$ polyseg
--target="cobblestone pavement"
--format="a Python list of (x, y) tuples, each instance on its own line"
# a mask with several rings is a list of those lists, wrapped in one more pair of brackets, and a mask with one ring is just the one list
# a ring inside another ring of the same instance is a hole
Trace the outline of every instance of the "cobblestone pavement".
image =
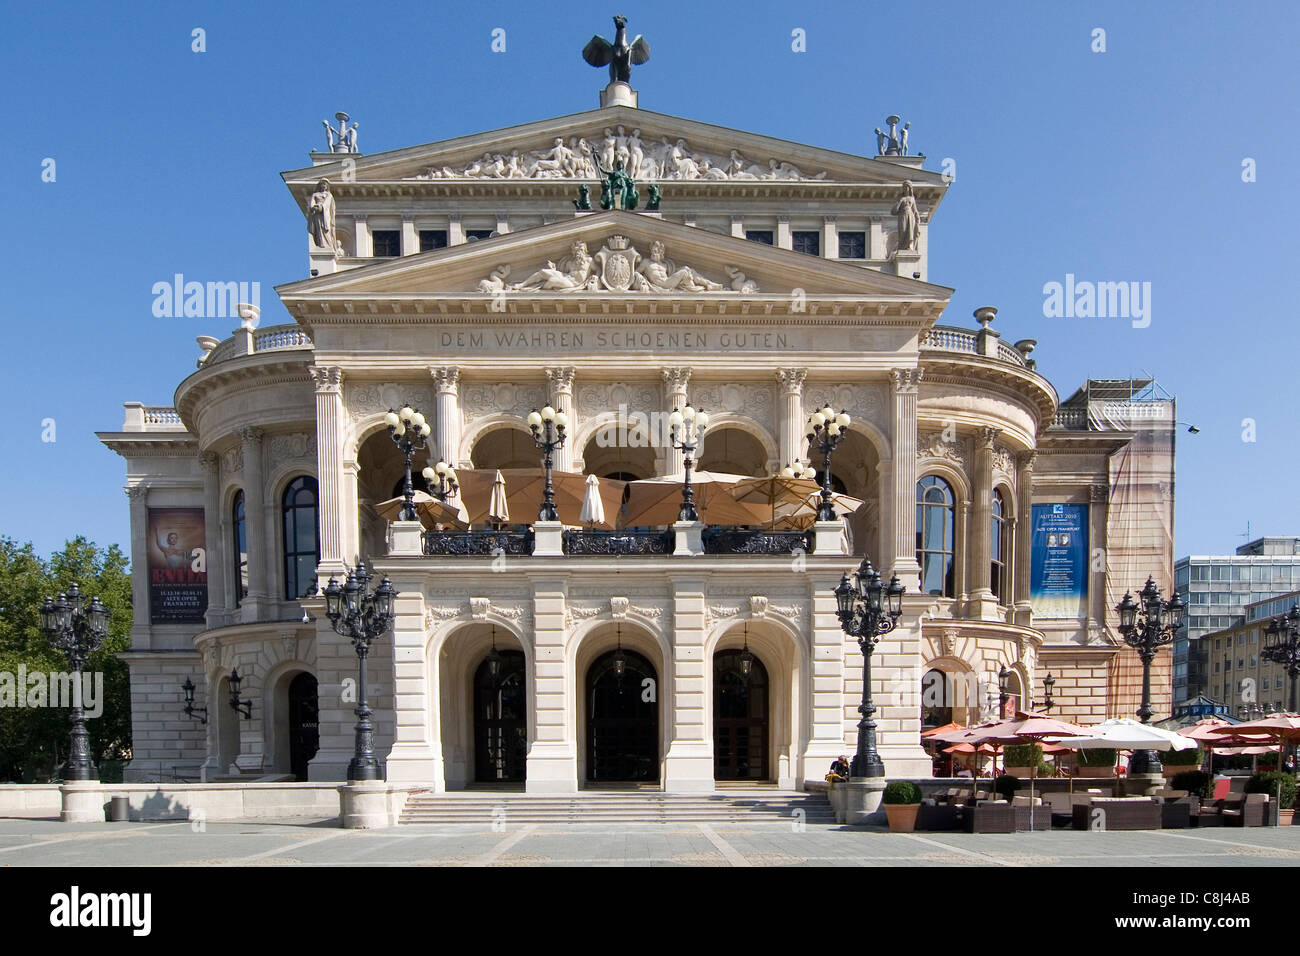
[(330, 865), (417, 866), (889, 866), (912, 867), (952, 866), (1277, 867), (1300, 866), (1300, 827), (1112, 832), (1049, 832), (983, 835), (948, 833), (894, 834), (877, 830), (785, 823), (740, 824), (536, 825), (413, 825), (373, 830), (342, 830), (335, 820), (196, 824), (192, 822), (66, 825), (52, 820), (0, 819), (0, 866), (253, 866)]

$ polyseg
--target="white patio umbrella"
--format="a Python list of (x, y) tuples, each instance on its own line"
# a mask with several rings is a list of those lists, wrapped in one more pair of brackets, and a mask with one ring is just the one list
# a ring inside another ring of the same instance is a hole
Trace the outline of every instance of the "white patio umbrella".
[(505, 482), (504, 477), (498, 469), (494, 478), (489, 508), (489, 518), (494, 522), (506, 524), (510, 521), (510, 516), (507, 501)]
[(604, 504), (600, 492), (600, 482), (598, 477), (592, 473), (586, 480), (586, 490), (579, 519), (584, 525), (591, 526), (605, 523), (605, 515)]
[(1053, 742), (1074, 749), (1114, 749), (1116, 753), (1116, 787), (1118, 783), (1119, 750), (1182, 750), (1198, 748), (1198, 742), (1175, 732), (1161, 729), (1130, 718), (1113, 718), (1087, 729), (1092, 736), (1058, 738)]

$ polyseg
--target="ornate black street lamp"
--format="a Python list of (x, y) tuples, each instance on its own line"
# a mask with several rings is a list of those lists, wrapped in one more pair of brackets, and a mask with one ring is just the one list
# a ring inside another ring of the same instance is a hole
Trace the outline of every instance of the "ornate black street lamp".
[(702, 409), (697, 410), (688, 404), (682, 409), (676, 409), (669, 415), (670, 437), (674, 449), (684, 453), (684, 480), (681, 506), (677, 520), (693, 522), (699, 520), (694, 500), (694, 494), (691, 482), (691, 475), (694, 463), (694, 454), (708, 425), (709, 417)]
[(862, 716), (858, 724), (857, 750), (851, 763), (850, 774), (852, 778), (879, 778), (886, 774), (876, 746), (876, 724), (873, 717), (876, 710), (871, 695), (871, 659), (874, 648), (880, 637), (894, 629), (902, 612), (902, 598), (905, 590), (895, 575), (886, 587), (866, 557), (851, 579), (846, 573), (835, 590), (838, 618), (845, 633), (856, 638), (863, 655), (863, 681), (862, 702), (858, 709)]
[(836, 521), (836, 514), (832, 505), (831, 464), (832, 453), (847, 434), (851, 420), (849, 415), (843, 410), (836, 414), (830, 405), (825, 405), (820, 409), (813, 412), (808, 419), (806, 433), (810, 446), (818, 448), (823, 456), (823, 469), (821, 499), (817, 515), (819, 521)]
[(403, 493), (405, 501), (398, 517), (402, 521), (414, 521), (419, 519), (414, 506), (414, 492), (411, 470), (414, 450), (426, 448), (426, 441), (431, 432), (431, 428), (421, 412), (405, 404), (400, 411), (389, 410), (385, 417), (385, 422), (388, 427), (390, 436), (404, 456), (405, 464)]
[(341, 587), (332, 576), (324, 592), (327, 615), (336, 633), (351, 639), (359, 660), (359, 683), (358, 704), (354, 712), (359, 719), (355, 729), (355, 751), (348, 768), (348, 781), (373, 781), (381, 779), (379, 762), (374, 755), (372, 713), (368, 705), (366, 677), (366, 660), (372, 641), (384, 634), (392, 625), (394, 618), (394, 600), (397, 593), (386, 576), (372, 593), (368, 593), (369, 573), (363, 565), (349, 571), (345, 584)]
[[(1177, 632), (1183, 623), (1186, 607), (1177, 594), (1169, 601), (1161, 600), (1159, 589), (1150, 576), (1139, 595), (1141, 604), (1135, 602), (1128, 591), (1116, 609), (1119, 615), (1119, 630), (1126, 643), (1137, 651), (1143, 666), (1143, 681), (1142, 702), (1137, 714), (1141, 723), (1148, 724), (1152, 715), (1150, 685), (1150, 667), (1159, 648), (1174, 641)], [(1159, 774), (1163, 767), (1157, 755), (1152, 749), (1134, 751), (1129, 763), (1129, 774)]]
[(445, 503), (449, 497), (454, 497), (458, 491), (458, 483), (454, 470), (447, 462), (440, 460), (436, 465), (425, 467), (422, 473), (431, 494), (440, 501)]
[(196, 687), (188, 676), (182, 686), (185, 698), (184, 714), (192, 719), (197, 715), (204, 725), (208, 722), (208, 713), (207, 708), (198, 708), (194, 706), (194, 698)]
[(1001, 665), (998, 672), (999, 705), (998, 716), (999, 720), (1005, 718), (1007, 701), (1010, 699), (1009, 686), (1009, 681), (1010, 673), (1005, 665)]
[(1055, 682), (1055, 679), (1049, 671), (1043, 681), (1045, 697), (1041, 703), (1036, 701), (1031, 703), (1031, 707), (1035, 709), (1042, 707), (1045, 712), (1049, 712), (1054, 705), (1052, 694)]
[(543, 450), (545, 478), (544, 499), (539, 509), (538, 521), (549, 522), (559, 521), (555, 506), (552, 482), (553, 453), (565, 444), (566, 437), (567, 417), (565, 413), (557, 410), (548, 403), (540, 412), (536, 408), (527, 416), (527, 423), (538, 448)]
[(64, 781), (90, 781), (98, 778), (98, 772), (91, 757), (84, 713), (80, 703), (82, 683), (81, 672), (91, 654), (101, 646), (108, 634), (109, 612), (96, 596), (87, 604), (76, 583), (67, 592), (58, 594), (57, 599), (46, 597), (40, 608), (40, 627), (51, 646), (65, 653), (75, 678), (73, 705), (71, 709), (71, 747), (63, 774)]
[(1272, 619), (1265, 629), (1265, 644), (1260, 655), (1266, 660), (1282, 665), (1285, 669), (1289, 679), (1288, 711), (1294, 713), (1297, 708), (1297, 677), (1300, 677), (1300, 607), (1293, 606), (1290, 612)]
[(244, 716), (246, 720), (251, 720), (252, 701), (241, 698), (240, 691), (242, 680), (236, 669), (233, 670), (229, 679), (229, 703), (231, 708)]

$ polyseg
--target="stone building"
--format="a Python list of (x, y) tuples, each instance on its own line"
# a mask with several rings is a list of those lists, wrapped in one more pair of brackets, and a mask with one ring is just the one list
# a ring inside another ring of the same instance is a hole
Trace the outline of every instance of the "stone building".
[[(1150, 450), (1133, 427), (1094, 427), (1035, 370), (1032, 341), (1004, 342), (992, 308), (977, 310), (978, 329), (939, 324), (953, 290), (929, 281), (929, 233), (949, 183), (891, 131), (878, 156), (856, 156), (640, 109), (626, 84), (612, 83), (597, 110), (366, 156), (345, 135), (282, 178), (308, 225), (307, 275), (276, 288), (292, 323), (258, 328), (256, 310), (226, 339), (200, 339), (203, 353), (167, 407), (128, 403), (123, 429), (99, 437), (126, 460), (136, 616), (132, 637), (133, 779), (290, 775), (341, 780), (352, 752), (357, 656), (328, 623), (317, 588), (365, 558), (399, 590), (395, 629), (373, 648), (368, 677), (386, 779), (445, 788), (525, 779), (528, 791), (563, 792), (613, 782), (699, 792), (743, 780), (797, 789), (855, 741), (863, 658), (836, 618), (833, 587), (864, 556), (907, 586), (902, 619), (876, 650), (873, 680), (881, 753), (890, 776), (930, 775), (918, 738), (924, 722), (973, 721), (995, 707), (999, 671), (1014, 705), (1043, 704), (1045, 675), (1055, 676), (1055, 715), (1078, 719), (1131, 714), (1137, 706), (1110, 608), (1149, 573), (1169, 590), (1172, 520), (1172, 446)], [(403, 463), (383, 416), (406, 403), (424, 410), (432, 427), (427, 458), (463, 469), (537, 468), (541, 460), (524, 418), (549, 401), (570, 423), (556, 469), (625, 481), (679, 473), (684, 455), (635, 424), (691, 402), (713, 416), (695, 464), (706, 471), (758, 476), (824, 461), (804, 438), (807, 415), (827, 402), (853, 419), (830, 467), (835, 491), (865, 502), (846, 519), (804, 531), (654, 527), (613, 534), (536, 525), (526, 514), (507, 527), (409, 536), (376, 511), (401, 488)], [(637, 207), (619, 190), (599, 209), (599, 182), (619, 161), (636, 182)], [(186, 680), (208, 723), (184, 714)], [(229, 704), (236, 675), (249, 717)], [(1155, 708), (1169, 707), (1166, 666)]]

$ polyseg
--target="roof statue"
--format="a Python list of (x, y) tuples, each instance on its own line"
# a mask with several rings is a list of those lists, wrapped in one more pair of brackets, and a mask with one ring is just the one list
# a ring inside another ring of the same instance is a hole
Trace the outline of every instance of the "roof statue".
[(334, 114), (339, 123), (339, 127), (336, 131), (327, 120), (322, 120), (327, 132), (327, 147), (329, 152), (340, 153), (358, 153), (357, 142), (357, 134), (358, 124), (354, 122), (348, 127), (349, 117), (347, 113), (340, 111)]
[(629, 44), (626, 37), (626, 18), (620, 14), (613, 17), (616, 28), (615, 40), (612, 44), (599, 34), (593, 36), (583, 49), (583, 58), (593, 67), (609, 66), (610, 83), (619, 82), (629, 83), (631, 64), (639, 65), (648, 61), (650, 54), (648, 42), (640, 34)]
[(885, 119), (890, 128), (887, 134), (879, 128), (875, 129), (878, 147), (878, 156), (891, 155), (908, 156), (908, 141), (910, 122), (904, 123), (900, 130), (898, 126), (901, 117), (895, 115), (891, 115)]

